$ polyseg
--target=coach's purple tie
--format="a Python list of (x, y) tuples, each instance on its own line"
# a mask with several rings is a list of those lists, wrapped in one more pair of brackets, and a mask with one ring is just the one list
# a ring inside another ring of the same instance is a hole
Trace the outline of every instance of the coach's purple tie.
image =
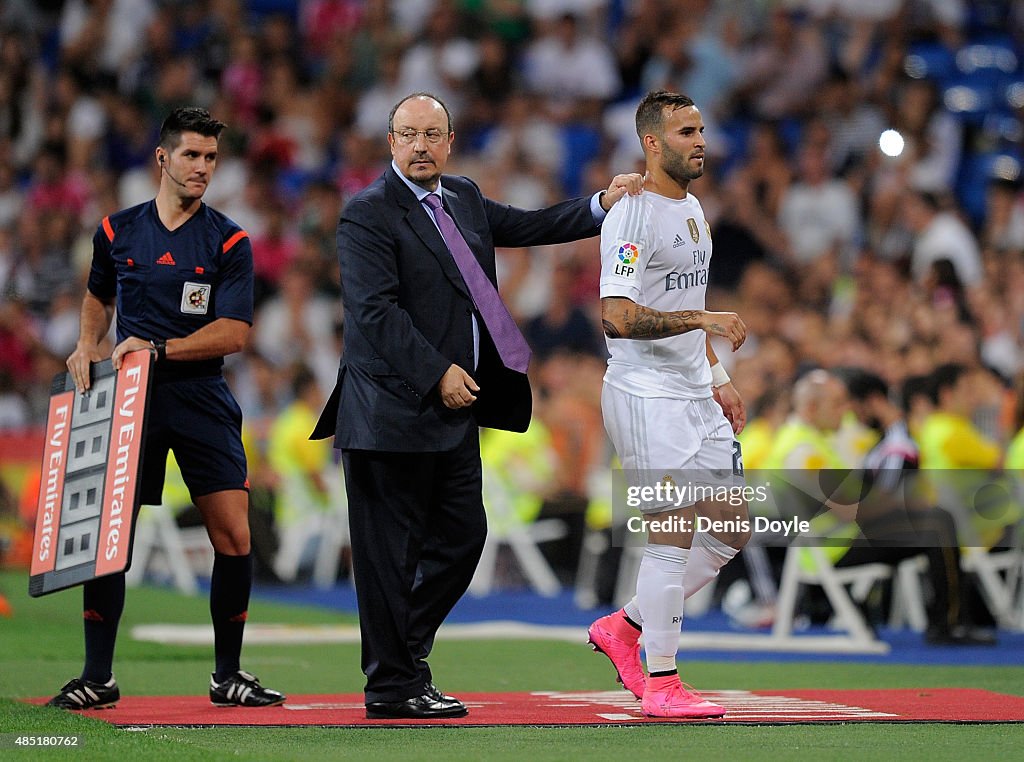
[(442, 207), (441, 198), (435, 194), (429, 194), (424, 201), (432, 210), (441, 233), (469, 290), (476, 307), (487, 328), (503, 364), (508, 368), (523, 373), (527, 372), (531, 351), (526, 341), (494, 286), (483, 270), (452, 218)]

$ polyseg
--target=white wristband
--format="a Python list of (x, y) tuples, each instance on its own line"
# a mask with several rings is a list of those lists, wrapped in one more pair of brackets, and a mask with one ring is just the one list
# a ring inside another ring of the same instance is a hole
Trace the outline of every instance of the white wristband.
[(719, 362), (711, 366), (712, 381), (711, 385), (715, 388), (722, 386), (732, 381), (721, 363)]

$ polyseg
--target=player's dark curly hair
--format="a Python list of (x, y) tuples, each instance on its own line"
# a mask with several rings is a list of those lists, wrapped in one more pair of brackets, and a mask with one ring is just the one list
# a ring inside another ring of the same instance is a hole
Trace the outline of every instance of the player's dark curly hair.
[(636, 128), (638, 136), (642, 141), (645, 134), (663, 135), (665, 110), (669, 107), (672, 111), (695, 105), (693, 100), (687, 95), (660, 90), (650, 92), (643, 98), (637, 108), (636, 115)]
[(196, 107), (180, 107), (172, 111), (163, 122), (160, 130), (159, 145), (170, 152), (179, 144), (182, 132), (194, 132), (205, 137), (219, 137), (226, 124), (212, 117), (207, 109)]

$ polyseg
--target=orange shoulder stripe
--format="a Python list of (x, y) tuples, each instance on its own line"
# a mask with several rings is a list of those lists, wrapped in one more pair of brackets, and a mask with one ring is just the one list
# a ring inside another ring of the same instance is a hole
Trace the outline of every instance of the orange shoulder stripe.
[(241, 230), (232, 235), (223, 245), (222, 250), (223, 253), (227, 253), (236, 243), (242, 239), (248, 237), (248, 232)]
[(108, 238), (109, 242), (113, 242), (115, 235), (114, 231), (110, 223), (109, 216), (105, 216), (102, 220), (102, 226), (106, 235)]

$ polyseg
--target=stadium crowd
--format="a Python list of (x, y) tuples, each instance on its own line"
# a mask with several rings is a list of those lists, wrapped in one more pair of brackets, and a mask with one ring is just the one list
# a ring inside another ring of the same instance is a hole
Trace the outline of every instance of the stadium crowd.
[[(200, 104), (229, 125), (207, 201), (246, 228), (252, 240), (257, 278), (257, 308), (251, 346), (226, 367), (250, 431), (252, 481), (273, 491), (284, 471), (332, 469), (329, 449), (302, 455), (303, 437), (334, 377), (343, 340), (335, 234), (340, 206), (381, 172), (389, 159), (382, 136), (390, 107), (409, 91), (437, 92), (453, 111), (457, 136), (449, 171), (479, 178), (484, 194), (527, 209), (601, 188), (608, 177), (643, 166), (631, 118), (643, 92), (664, 87), (693, 96), (707, 125), (708, 171), (695, 187), (715, 237), (708, 306), (740, 313), (750, 337), (738, 353), (717, 349), (752, 413), (744, 442), (748, 470), (766, 463), (797, 377), (809, 368), (862, 367), (880, 374), (893, 389), (927, 388), (926, 378), (948, 363), (965, 367), (955, 411), (997, 455), (973, 466), (997, 468), (1021, 426), (1018, 401), (1024, 370), (1024, 203), (1019, 163), (1024, 114), (1024, 15), (1018, 2), (953, 0), (793, 1), (683, 0), (7, 0), (0, 11), (0, 432), (40, 426), (51, 380), (75, 345), (92, 235), (103, 216), (154, 196), (159, 171), (151, 151), (161, 116), (174, 106)], [(519, 466), (513, 487), (534, 497), (515, 506), (522, 516), (583, 516), (611, 462), (598, 404), (605, 351), (599, 316), (597, 238), (548, 250), (500, 250), (500, 287), (535, 351), (537, 424), (522, 445), (495, 446), (494, 468)], [(865, 447), (840, 425), (838, 449), (852, 466)], [(909, 411), (912, 432), (919, 432), (933, 402), (920, 393)], [(608, 518), (591, 504), (590, 521), (599, 525)], [(295, 446), (274, 447), (271, 430)], [(1020, 444), (1005, 465), (1020, 468)]]

